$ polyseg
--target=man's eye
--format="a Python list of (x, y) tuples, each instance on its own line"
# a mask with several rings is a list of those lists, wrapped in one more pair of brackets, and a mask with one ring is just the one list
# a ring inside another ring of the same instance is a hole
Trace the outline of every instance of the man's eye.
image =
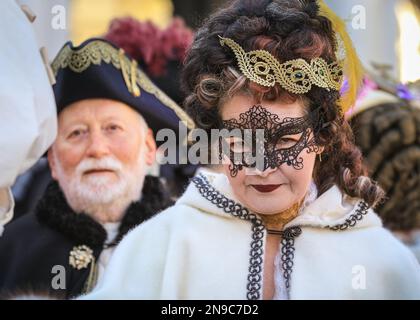
[(81, 136), (83, 133), (83, 131), (79, 129), (77, 130), (72, 131), (68, 137), (69, 138), (75, 138)]
[(121, 129), (121, 127), (117, 125), (110, 125), (105, 128), (109, 131), (116, 131)]

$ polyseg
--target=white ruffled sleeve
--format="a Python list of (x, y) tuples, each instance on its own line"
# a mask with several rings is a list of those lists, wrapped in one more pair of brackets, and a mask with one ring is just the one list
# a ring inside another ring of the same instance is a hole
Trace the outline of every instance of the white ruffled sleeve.
[(0, 237), (3, 233), (4, 225), (7, 223), (11, 220), (13, 216), (14, 202), (12, 194), (10, 188), (0, 188)]
[(1, 151), (0, 162), (0, 188), (10, 187), (14, 182), (17, 176), (32, 166), (45, 152), (55, 139), (57, 129), (56, 110), (52, 88), (35, 36), (32, 25), (21, 9), (14, 0), (0, 1), (0, 41), (5, 44), (0, 51), (0, 69), (2, 73), (0, 80), (0, 147)]

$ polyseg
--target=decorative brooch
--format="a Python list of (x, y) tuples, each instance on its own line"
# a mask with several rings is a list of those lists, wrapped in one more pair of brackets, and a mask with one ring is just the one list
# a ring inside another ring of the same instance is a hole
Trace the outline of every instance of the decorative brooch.
[(70, 253), (69, 260), (69, 264), (74, 268), (78, 270), (85, 268), (94, 260), (93, 251), (92, 249), (85, 245), (81, 245), (79, 246), (73, 247), (72, 251)]

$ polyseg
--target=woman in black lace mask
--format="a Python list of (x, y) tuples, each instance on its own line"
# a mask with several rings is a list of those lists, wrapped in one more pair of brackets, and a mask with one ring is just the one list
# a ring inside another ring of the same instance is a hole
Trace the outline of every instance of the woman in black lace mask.
[[(175, 205), (133, 231), (120, 244), (103, 283), (87, 298), (192, 299), (305, 299), (420, 298), (420, 270), (413, 257), (381, 225), (381, 221), (372, 209), (383, 197), (383, 190), (365, 174), (360, 151), (355, 147), (349, 125), (343, 118), (343, 113), (353, 101), (361, 75), (352, 45), (341, 23), (320, 0), (243, 0), (233, 2), (210, 17), (199, 30), (185, 62), (183, 83), (187, 96), (185, 106), (199, 128), (206, 130), (210, 137), (213, 129), (225, 130), (230, 133), (219, 138), (217, 147), (210, 150), (210, 155), (223, 163), (223, 174), (204, 170), (194, 178), (184, 194)], [(344, 74), (348, 77), (350, 86), (340, 93)], [(398, 282), (398, 291), (392, 288)]]

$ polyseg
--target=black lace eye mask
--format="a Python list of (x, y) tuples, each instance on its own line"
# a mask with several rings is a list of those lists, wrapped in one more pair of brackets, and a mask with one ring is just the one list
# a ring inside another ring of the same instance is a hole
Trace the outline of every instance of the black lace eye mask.
[(313, 131), (311, 118), (308, 116), (296, 118), (285, 118), (280, 120), (278, 116), (267, 111), (264, 107), (258, 105), (252, 107), (247, 112), (239, 114), (239, 119), (234, 118), (222, 121), (222, 128), (227, 129), (230, 133), (227, 139), (223, 138), (219, 138), (219, 158), (225, 155), (230, 159), (231, 163), (229, 168), (232, 177), (237, 175), (238, 171), (244, 168), (256, 168), (261, 171), (271, 168), (275, 168), (285, 163), (297, 170), (303, 169), (303, 158), (298, 155), (306, 148), (308, 153), (319, 151), (319, 147), (315, 142), (314, 136), (310, 137)]

